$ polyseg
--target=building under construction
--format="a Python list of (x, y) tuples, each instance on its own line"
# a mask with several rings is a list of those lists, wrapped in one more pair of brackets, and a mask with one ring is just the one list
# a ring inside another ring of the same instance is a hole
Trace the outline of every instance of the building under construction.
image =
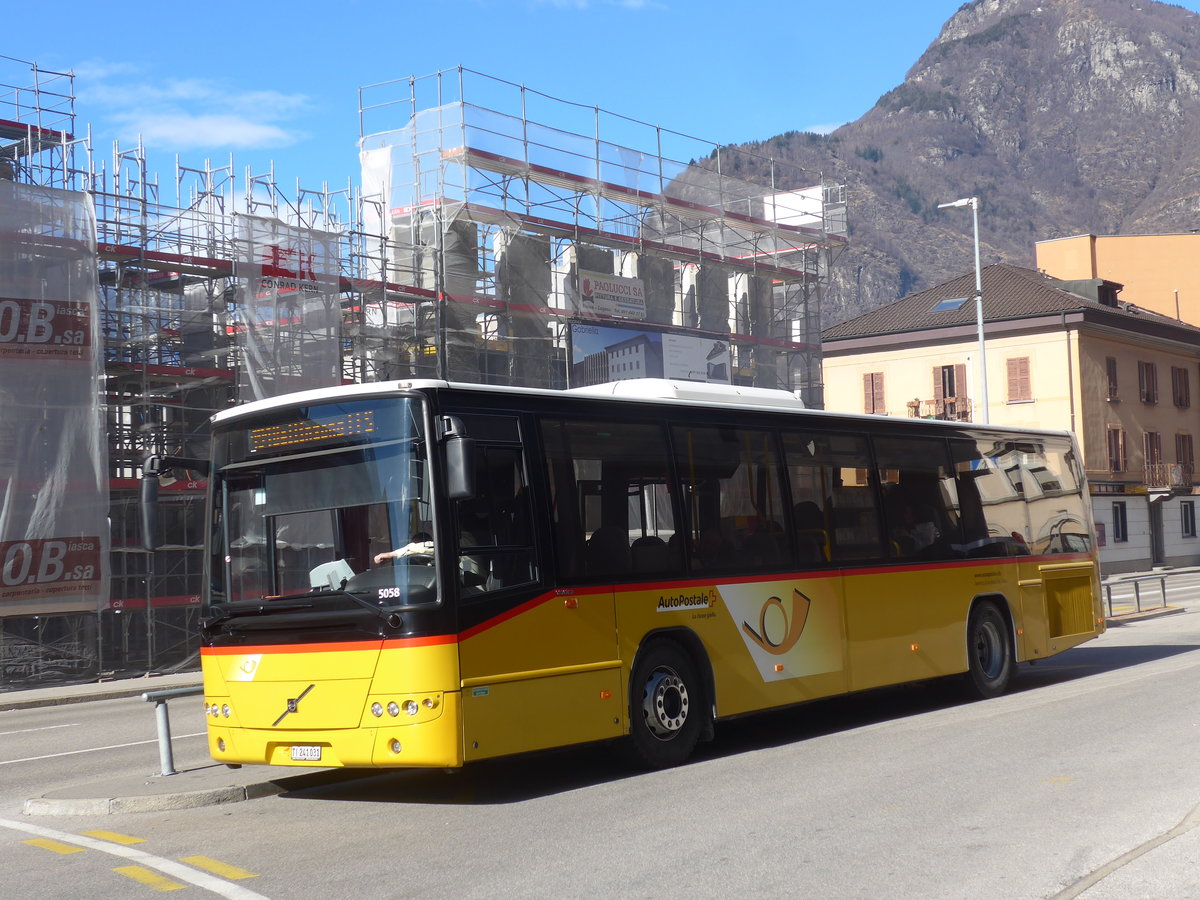
[[(190, 168), (177, 162), (172, 176), (155, 175), (143, 146), (115, 144), (105, 153), (74, 119), (74, 76), (0, 57), (0, 177), (20, 190), (40, 189), (87, 197), (94, 212), (94, 262), (103, 465), (109, 524), (103, 590), (80, 605), (0, 602), (0, 690), (46, 679), (90, 679), (118, 672), (167, 670), (194, 663), (199, 607), (204, 481), (186, 476), (166, 486), (160, 551), (143, 551), (136, 498), (141, 459), (149, 453), (206, 457), (208, 416), (238, 402), (336, 383), (422, 377), (557, 389), (643, 375), (784, 388), (821, 407), (820, 310), (831, 267), (846, 239), (845, 188), (814, 175), (591, 107), (584, 107), (461, 68), (360, 89), (361, 176), (340, 189), (282, 191), (273, 172), (236, 171), (234, 162)], [(38, 268), (47, 242), (26, 224), (0, 236), (0, 275)], [(13, 560), (18, 540), (11, 531), (0, 536)], [(5, 583), (16, 583), (16, 563), (5, 559)]]

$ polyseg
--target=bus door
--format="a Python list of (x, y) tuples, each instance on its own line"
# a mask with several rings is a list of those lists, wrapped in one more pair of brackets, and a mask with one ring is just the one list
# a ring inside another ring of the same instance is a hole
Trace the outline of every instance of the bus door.
[[(557, 545), (553, 519), (559, 484), (531, 486), (526, 450), (517, 439), (516, 417), (463, 416), (468, 433), (476, 437), (476, 495), (454, 503), (453, 522), (456, 543), (465, 760), (469, 760), (613, 737), (620, 734), (620, 674), (616, 658), (612, 588), (554, 587), (548, 573), (552, 547)], [(548, 502), (553, 515), (548, 529), (544, 520)]]

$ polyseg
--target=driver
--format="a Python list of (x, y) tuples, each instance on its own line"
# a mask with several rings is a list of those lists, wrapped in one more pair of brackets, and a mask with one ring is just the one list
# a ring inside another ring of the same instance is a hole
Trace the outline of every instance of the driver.
[(376, 554), (373, 559), (376, 566), (387, 560), (393, 560), (411, 557), (432, 557), (434, 553), (434, 543), (431, 536), (424, 532), (419, 532), (413, 536), (409, 543), (399, 548), (390, 551), (386, 551)]

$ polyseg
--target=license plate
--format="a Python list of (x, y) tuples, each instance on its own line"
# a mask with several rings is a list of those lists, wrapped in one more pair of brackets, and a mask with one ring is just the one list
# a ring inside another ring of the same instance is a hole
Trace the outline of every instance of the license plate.
[(320, 746), (308, 745), (296, 745), (291, 747), (290, 755), (291, 761), (320, 761), (322, 748)]

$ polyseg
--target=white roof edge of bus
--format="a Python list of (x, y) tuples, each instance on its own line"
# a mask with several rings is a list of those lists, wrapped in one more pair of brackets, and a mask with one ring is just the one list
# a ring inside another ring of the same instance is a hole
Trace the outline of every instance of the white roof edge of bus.
[[(740, 400), (743, 406), (778, 410), (782, 408), (805, 412), (812, 416), (876, 421), (880, 419), (911, 422), (918, 421), (937, 427), (1024, 434), (1032, 433), (1070, 435), (1071, 431), (1042, 428), (1023, 428), (1019, 426), (894, 417), (816, 409), (806, 409), (799, 398), (784, 390), (656, 379), (633, 379), (565, 390), (517, 387), (414, 378), (380, 382), (355, 383), (286, 394), (247, 403), (217, 412), (211, 419), (216, 423), (299, 403), (313, 403), (351, 396), (366, 396), (412, 390), (448, 387), (501, 394), (522, 393), (549, 396), (572, 396), (629, 401), (672, 400), (687, 404), (704, 403), (723, 405)], [(662, 393), (669, 385), (675, 393)]]
[(739, 400), (746, 401), (758, 406), (784, 407), (794, 409), (805, 409), (803, 401), (794, 393), (781, 389), (739, 386), (728, 384), (685, 381), (655, 378), (637, 378), (610, 382), (566, 390), (566, 394), (588, 396), (608, 396), (641, 399), (670, 399), (727, 403)]

